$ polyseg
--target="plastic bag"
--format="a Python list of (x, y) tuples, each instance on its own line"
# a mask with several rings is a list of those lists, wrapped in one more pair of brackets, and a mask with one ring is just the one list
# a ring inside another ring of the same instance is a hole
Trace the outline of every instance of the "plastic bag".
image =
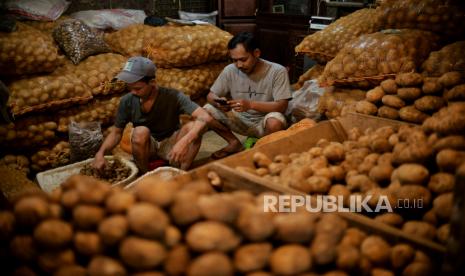
[(90, 158), (94, 157), (103, 142), (103, 135), (101, 129), (100, 122), (85, 122), (77, 123), (73, 121), (69, 126), (69, 142), (71, 151), (70, 152), (70, 159), (72, 163), (84, 160)]
[(178, 12), (179, 16), (180, 19), (184, 20), (197, 21), (201, 21), (209, 23), (213, 25), (216, 25), (216, 17), (218, 13), (218, 11), (217, 10), (210, 13), (197, 13), (187, 12), (179, 10)]
[(432, 77), (439, 77), (448, 72), (457, 71), (465, 73), (465, 41), (460, 41), (448, 45), (444, 47), (440, 50), (431, 53), (427, 60), (423, 63), (422, 68), (424, 75)]
[(320, 87), (316, 80), (310, 80), (305, 82), (301, 89), (300, 89), (292, 93), (293, 98), (289, 101), (287, 109), (285, 113), (286, 116), (290, 117), (291, 121), (295, 122), (299, 121), (304, 118), (310, 118), (314, 120), (319, 120), (321, 115), (317, 112), (317, 108), (319, 103), (319, 98), (325, 93), (325, 89)]
[(5, 4), (6, 9), (11, 13), (25, 19), (47, 21), (52, 21), (57, 19), (68, 7), (70, 3), (69, 1), (59, 0), (8, 0)]
[(108, 52), (111, 51), (110, 47), (106, 44), (103, 38), (103, 33), (99, 33), (92, 29), (83, 22), (79, 20), (74, 20), (70, 19), (63, 22), (53, 30), (53, 37), (60, 47), (74, 64), (78, 64), (82, 60), (91, 55)]
[(133, 24), (142, 24), (147, 16), (143, 10), (125, 9), (105, 9), (101, 10), (91, 10), (75, 12), (69, 16), (76, 19), (81, 20), (86, 24), (92, 28), (101, 29), (110, 29), (119, 30), (129, 26)]

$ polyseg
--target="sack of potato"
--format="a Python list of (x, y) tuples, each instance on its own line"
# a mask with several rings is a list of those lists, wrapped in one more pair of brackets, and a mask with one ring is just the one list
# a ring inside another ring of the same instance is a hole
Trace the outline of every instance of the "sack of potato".
[(70, 19), (64, 21), (53, 29), (52, 36), (69, 59), (75, 64), (77, 64), (89, 56), (101, 53), (110, 52), (110, 48), (105, 42), (103, 38), (103, 34), (87, 26), (82, 20)]
[(36, 172), (44, 171), (53, 168), (64, 166), (70, 164), (70, 147), (69, 143), (64, 141), (60, 141), (50, 149), (42, 149), (33, 154), (31, 158), (31, 168)]
[(232, 36), (231, 34), (216, 27), (217, 26), (207, 25), (185, 26), (170, 25), (154, 28), (152, 36), (147, 41), (145, 49), (146, 54), (158, 67), (163, 68), (182, 67), (198, 65), (215, 61), (223, 61), (228, 59), (227, 45)]
[(344, 113), (352, 111), (355, 111), (355, 105), (358, 101), (362, 100), (365, 96), (365, 91), (357, 89), (346, 89), (336, 88), (333, 90), (328, 90), (320, 97), (317, 111), (328, 118), (335, 118), (340, 116)]
[(35, 147), (47, 145), (52, 142), (55, 137), (56, 137), (57, 123), (50, 118), (43, 116), (32, 116), (27, 118), (17, 120), (13, 123), (7, 124), (0, 124), (0, 142), (1, 148), (7, 151), (11, 151), (13, 149), (18, 149), (22, 150), (35, 148)]
[(117, 109), (119, 105), (120, 96), (115, 96), (111, 98), (101, 99), (95, 99), (91, 102), (86, 105), (77, 106), (69, 109), (60, 111), (57, 113), (58, 121), (58, 126), (57, 131), (62, 132), (68, 132), (68, 126), (72, 121), (77, 122), (99, 122), (104, 125), (107, 125), (112, 123), (116, 114)]
[(448, 45), (444, 47), (440, 50), (431, 53), (427, 60), (423, 63), (422, 67), (422, 71), (424, 75), (431, 77), (439, 77), (445, 73), (455, 71), (465, 72), (465, 41), (459, 41)]
[(88, 102), (92, 97), (90, 90), (84, 83), (73, 74), (57, 76), (50, 75), (18, 80), (11, 83), (8, 87), (10, 91), (10, 97), (8, 101), (8, 105), (14, 115), (22, 115), (26, 113), (45, 110), (58, 107), (61, 108), (74, 104)]
[(16, 31), (10, 33), (0, 32), (0, 75), (13, 76), (18, 76), (26, 74), (32, 74), (46, 72), (51, 72), (60, 65), (65, 56), (58, 55), (58, 50), (52, 38), (38, 30), (18, 22)]
[(149, 25), (141, 24), (133, 24), (118, 31), (106, 34), (104, 38), (106, 42), (111, 48), (115, 52), (119, 53), (126, 56), (142, 56), (146, 41), (153, 36), (153, 29), (157, 28)]
[(157, 69), (156, 80), (158, 85), (178, 90), (194, 99), (198, 98), (208, 93), (211, 86), (228, 63), (225, 62), (221, 63), (211, 63), (197, 66), (182, 68), (172, 68), (168, 69), (162, 68)]
[(454, 3), (448, 0), (387, 0), (382, 3), (379, 8), (381, 15), (381, 24), (384, 29), (393, 28), (412, 28), (435, 32), (439, 35), (458, 37), (464, 34), (465, 23), (463, 19), (465, 15), (465, 10), (460, 3)]
[(424, 31), (402, 29), (404, 30), (388, 30), (371, 34), (363, 35), (346, 44), (336, 57), (327, 64), (320, 80), (321, 85), (356, 85), (364, 87), (368, 87), (379, 84), (384, 78), (393, 77), (398, 73), (415, 71), (427, 57), (431, 51), (436, 49), (438, 37), (432, 33)]
[(30, 171), (30, 167), (29, 169), (30, 164), (29, 160), (26, 156), (22, 155), (15, 155), (7, 154), (0, 159), (0, 166), (5, 166), (11, 169), (16, 170), (22, 172), (26, 175), (28, 175)]
[(317, 61), (324, 64), (334, 58), (347, 42), (363, 34), (367, 34), (379, 31), (379, 18), (380, 12), (376, 9), (361, 9), (346, 16), (340, 18), (324, 29), (313, 34), (306, 36), (300, 44), (295, 47), (295, 52), (304, 54)]
[(292, 85), (292, 88), (295, 90), (301, 89), (305, 82), (305, 81), (313, 79), (317, 79), (322, 73), (324, 69), (324, 66), (317, 64), (308, 69), (303, 75), (299, 76), (298, 82)]
[(39, 30), (43, 32), (51, 35), (54, 28), (60, 24), (64, 21), (72, 18), (68, 16), (62, 16), (57, 19), (58, 20), (52, 21), (36, 21), (32, 20), (24, 21), (21, 22), (25, 24)]

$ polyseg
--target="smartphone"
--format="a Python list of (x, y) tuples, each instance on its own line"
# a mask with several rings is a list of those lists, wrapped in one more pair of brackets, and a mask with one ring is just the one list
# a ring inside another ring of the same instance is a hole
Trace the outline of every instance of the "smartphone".
[(229, 104), (227, 102), (227, 100), (219, 98), (215, 99), (214, 101), (221, 105), (225, 105)]

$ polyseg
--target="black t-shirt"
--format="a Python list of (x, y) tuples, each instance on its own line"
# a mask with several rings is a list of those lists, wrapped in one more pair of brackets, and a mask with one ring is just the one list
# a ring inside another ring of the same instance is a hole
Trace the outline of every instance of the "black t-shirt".
[(115, 126), (119, 128), (124, 128), (128, 122), (132, 122), (134, 127), (139, 126), (145, 126), (149, 128), (153, 137), (159, 141), (169, 137), (177, 130), (180, 128), (179, 115), (185, 113), (192, 114), (199, 106), (182, 93), (172, 89), (162, 87), (158, 87), (158, 95), (150, 111), (146, 113), (142, 112), (141, 107), (140, 98), (130, 93), (126, 94), (121, 98), (115, 121)]

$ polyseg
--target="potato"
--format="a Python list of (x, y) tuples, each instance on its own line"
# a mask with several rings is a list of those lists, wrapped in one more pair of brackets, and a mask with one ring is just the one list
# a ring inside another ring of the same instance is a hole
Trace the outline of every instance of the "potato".
[(347, 182), (347, 188), (351, 191), (356, 191), (365, 192), (377, 186), (377, 184), (370, 179), (367, 175), (362, 174), (358, 174), (351, 177), (347, 177), (346, 184)]
[(405, 106), (406, 105), (404, 101), (402, 99), (395, 95), (384, 95), (382, 99), (382, 103), (387, 106), (397, 109), (399, 109)]
[(444, 94), (444, 99), (450, 102), (451, 101), (465, 101), (465, 84), (460, 84), (462, 85), (458, 85), (449, 90), (447, 90)]
[(366, 237), (366, 233), (362, 231), (357, 228), (351, 227), (353, 228), (349, 228), (345, 231), (344, 236), (340, 242), (340, 245), (347, 245), (359, 248), (361, 244)]
[(327, 265), (334, 262), (337, 257), (336, 244), (337, 246), (338, 239), (334, 237), (329, 234), (323, 234), (317, 234), (313, 240), (310, 246), (311, 255), (313, 260), (315, 264), (320, 265)]
[(446, 171), (451, 172), (455, 172), (456, 169), (464, 162), (465, 162), (465, 151), (457, 151), (448, 149), (444, 149), (439, 152), (436, 156), (436, 162), (440, 169)]
[(89, 204), (99, 204), (103, 203), (106, 197), (110, 191), (111, 187), (107, 182), (97, 180), (96, 178), (84, 175), (73, 175), (65, 181), (68, 182), (72, 182), (69, 184), (75, 182), (76, 188), (79, 194), (80, 203)]
[(14, 213), (16, 218), (16, 222), (20, 225), (29, 226), (33, 226), (45, 219), (50, 215), (50, 211), (48, 202), (44, 198), (40, 196), (30, 196), (22, 198), (15, 204), (14, 209)]
[(174, 202), (171, 206), (170, 211), (171, 216), (176, 224), (181, 226), (190, 224), (196, 221), (201, 218), (201, 212), (199, 207), (197, 203), (199, 195), (195, 192), (189, 191), (181, 191), (174, 197)]
[(399, 113), (397, 109), (387, 106), (381, 106), (378, 110), (377, 116), (389, 119), (395, 120), (399, 118)]
[(118, 191), (119, 192), (115, 192), (109, 196), (106, 200), (105, 205), (106, 203), (106, 210), (110, 213), (125, 213), (135, 202), (135, 198), (134, 194), (128, 192)]
[(144, 269), (151, 269), (161, 264), (166, 257), (166, 251), (163, 245), (156, 241), (136, 237), (132, 236), (129, 236), (122, 241), (119, 248), (119, 254), (121, 258), (124, 263), (131, 267), (139, 270)]
[(423, 275), (430, 275), (431, 273), (431, 264), (416, 262), (414, 262), (410, 264), (402, 271), (402, 275), (408, 276)]
[(272, 161), (269, 157), (264, 154), (260, 152), (255, 152), (252, 158), (254, 163), (257, 168), (265, 168), (269, 166), (272, 162)]
[(14, 233), (15, 225), (15, 217), (12, 212), (3, 210), (1, 211), (0, 212), (0, 241), (8, 241), (13, 233)]
[(73, 230), (70, 224), (66, 222), (60, 220), (52, 219), (42, 221), (35, 229), (34, 232), (34, 238), (39, 244), (51, 249), (55, 248), (59, 248), (64, 246), (71, 242), (73, 234)]
[(260, 270), (265, 268), (269, 261), (271, 255), (272, 249), (272, 245), (269, 243), (253, 243), (242, 246), (235, 251), (234, 256), (234, 265), (236, 269), (243, 273), (255, 271)]
[(127, 217), (129, 225), (129, 229), (135, 233), (143, 237), (153, 239), (161, 238), (164, 236), (165, 230), (169, 223), (169, 218), (163, 210), (156, 206), (149, 203), (141, 202), (135, 204), (128, 209), (127, 213)]
[(76, 226), (81, 229), (92, 229), (96, 227), (103, 219), (105, 215), (104, 209), (93, 205), (82, 205), (82, 204), (75, 207), (73, 211), (73, 220)]
[(431, 177), (428, 184), (428, 188), (433, 192), (438, 194), (442, 194), (450, 192), (452, 192), (454, 188), (455, 184), (455, 176), (451, 174), (439, 172), (431, 176)]
[(185, 274), (189, 265), (190, 261), (190, 256), (189, 251), (187, 246), (183, 245), (177, 245), (171, 249), (168, 253), (166, 258), (164, 262), (164, 271), (170, 275), (181, 275)]
[(425, 206), (429, 206), (431, 202), (431, 192), (426, 188), (422, 186), (416, 185), (403, 185), (394, 192), (397, 197), (399, 201), (403, 201), (407, 202), (410, 206), (414, 204), (417, 206), (422, 202), (424, 207)]
[(302, 183), (302, 185), (298, 186), (290, 186), (302, 191), (306, 193), (313, 194), (326, 194), (329, 190), (331, 185), (331, 181), (328, 178), (320, 176), (312, 176), (308, 178), (306, 182)]
[(69, 191), (64, 191), (61, 200), (61, 204), (66, 208), (71, 209), (75, 207), (79, 202), (80, 198), (79, 197), (79, 193), (75, 190), (67, 190)]
[(90, 260), (87, 270), (89, 276), (124, 276), (128, 274), (124, 266), (118, 261), (112, 258), (105, 256), (95, 256)]
[(141, 201), (152, 203), (157, 205), (161, 207), (165, 207), (169, 205), (173, 202), (176, 192), (180, 189), (179, 184), (173, 181), (161, 181), (155, 176), (150, 176), (145, 178), (139, 182), (135, 190), (135, 194), (137, 198)]
[(384, 165), (379, 165), (375, 166), (371, 169), (369, 173), (369, 177), (374, 181), (380, 184), (388, 182), (394, 169), (390, 164), (386, 164)]
[(199, 256), (192, 261), (188, 268), (187, 275), (192, 276), (200, 275), (211, 276), (216, 275), (233, 276), (234, 272), (233, 266), (230, 259), (224, 253), (216, 252), (211, 252)]
[(286, 242), (295, 242), (300, 243), (305, 242), (309, 242), (312, 238), (314, 234), (315, 216), (307, 212), (299, 212), (301, 213), (278, 214), (273, 218), (273, 222), (275, 226), (276, 231), (276, 239)]
[(461, 73), (459, 72), (454, 71), (452, 72), (448, 72), (442, 75), (438, 80), (441, 85), (446, 88), (452, 87), (460, 84), (463, 83), (463, 78)]
[(230, 251), (234, 249), (239, 245), (240, 241), (240, 237), (235, 234), (232, 229), (225, 224), (220, 222), (212, 221), (206, 221), (202, 222), (199, 222), (193, 225), (187, 230), (186, 237), (186, 241), (189, 247), (193, 250), (198, 252), (217, 251), (222, 251), (226, 252)]
[(426, 114), (420, 111), (413, 106), (405, 106), (399, 110), (399, 115), (401, 119), (408, 122), (415, 123), (419, 124), (426, 120), (429, 116)]
[(103, 250), (103, 246), (102, 241), (100, 237), (97, 233), (87, 232), (77, 232), (74, 237), (74, 247), (79, 254), (90, 256), (100, 254)]
[[(356, 112), (363, 114), (370, 115), (375, 115), (377, 112), (377, 106), (372, 103), (368, 101), (363, 100), (356, 103)], [(383, 99), (385, 97), (384, 95)]]
[(374, 104), (381, 102), (382, 97), (386, 94), (385, 93), (382, 88), (378, 86), (371, 90), (367, 91), (366, 96), (366, 100), (372, 103), (376, 103)]
[(397, 96), (401, 99), (405, 101), (412, 101), (417, 99), (420, 98), (420, 97), (422, 93), (421, 89), (416, 87), (409, 87), (407, 88), (399, 88), (397, 91)]
[(279, 175), (282, 170), (286, 167), (286, 165), (282, 163), (276, 163), (272, 162), (268, 167), (268, 168), (270, 175), (275, 176)]
[(340, 244), (337, 248), (337, 257), (336, 264), (338, 268), (343, 270), (350, 271), (354, 269), (358, 268), (360, 260), (360, 252), (358, 248), (352, 245), (344, 244)]
[(405, 143), (399, 143), (395, 145), (393, 152), (393, 164), (414, 163), (421, 163), (428, 159), (432, 154), (432, 150), (430, 146), (426, 143), (421, 143), (423, 142), (419, 141), (415, 144), (413, 143), (409, 144)]
[(420, 184), (420, 185), (428, 181), (429, 177), (429, 173), (428, 169), (421, 165), (413, 163), (406, 163), (397, 168), (397, 176), (402, 185), (409, 184)]
[(337, 184), (333, 185), (332, 185), (330, 191), (329, 189), (328, 195), (339, 197), (342, 197), (343, 202), (343, 206), (349, 206), (349, 202), (351, 193), (350, 192), (345, 185)]
[(289, 275), (298, 274), (304, 272), (308, 270), (312, 267), (312, 259), (309, 251), (307, 248), (300, 245), (294, 245), (284, 245), (279, 247), (272, 252), (270, 259), (270, 266), (273, 273), (278, 274), (282, 274)]
[(433, 147), (436, 152), (438, 152), (444, 149), (463, 150), (461, 151), (465, 150), (465, 137), (460, 135), (450, 135), (452, 136), (448, 136), (439, 139), (435, 142)]
[(423, 93), (428, 94), (435, 94), (443, 91), (443, 87), (441, 83), (439, 83), (438, 78), (425, 78), (424, 81), (422, 88)]
[(340, 161), (344, 159), (344, 154), (345, 154), (344, 150), (343, 145), (337, 142), (331, 142), (330, 144), (326, 146), (323, 150), (323, 155), (331, 162), (336, 162)]
[(381, 87), (386, 94), (397, 94), (397, 84), (395, 80), (392, 79), (389, 79), (382, 81), (380, 84)]
[(393, 213), (384, 213), (386, 214), (377, 215), (374, 219), (377, 221), (390, 225), (394, 227), (400, 227), (404, 222), (403, 218), (399, 214)]
[(447, 244), (448, 240), (449, 240), (450, 232), (450, 224), (448, 223), (443, 225), (437, 229), (437, 240), (438, 240), (443, 244)]
[(393, 147), (392, 146), (389, 142), (387, 138), (379, 137), (381, 138), (377, 138), (373, 139), (370, 145), (370, 147), (374, 152), (378, 153), (391, 152)]
[(238, 218), (236, 222), (236, 226), (242, 234), (246, 238), (251, 241), (258, 242), (265, 240), (272, 235), (275, 229), (272, 219), (273, 214), (263, 212), (263, 206), (257, 207), (247, 206), (241, 210)]
[(168, 226), (165, 231), (164, 239), (163, 240), (165, 245), (170, 248), (176, 245), (180, 242), (182, 238), (182, 234), (178, 228), (173, 226)]
[(86, 276), (87, 274), (87, 270), (83, 267), (79, 265), (67, 265), (59, 267), (53, 274), (55, 276), (67, 276), (71, 275), (76, 276)]
[(361, 251), (362, 255), (369, 259), (369, 260), (375, 264), (382, 265), (388, 263), (391, 253), (391, 248), (385, 240), (378, 236), (369, 236), (362, 242), (361, 247)]
[(417, 86), (422, 84), (423, 82), (423, 78), (419, 73), (415, 73), (411, 72), (413, 73), (403, 73), (397, 74), (395, 80), (397, 85), (403, 87)]
[(446, 105), (446, 101), (441, 97), (428, 95), (418, 99), (414, 102), (415, 109), (416, 107), (419, 111), (426, 112), (433, 112), (438, 110), (444, 106)]
[(234, 201), (232, 197), (225, 194), (214, 194), (216, 195), (200, 196), (198, 200), (198, 205), (200, 209), (202, 216), (209, 220), (214, 220), (226, 223), (230, 223), (234, 222), (238, 215), (239, 209), (237, 205)]
[(433, 209), (431, 209), (423, 215), (422, 220), (423, 221), (435, 226), (437, 225), (438, 221), (437, 215), (436, 214)]
[(107, 245), (113, 245), (117, 243), (125, 237), (128, 230), (128, 222), (126, 217), (122, 215), (114, 215), (108, 217), (101, 221), (98, 227), (98, 232), (100, 236), (103, 243)]
[(37, 248), (37, 244), (34, 241), (33, 237), (29, 235), (15, 235), (11, 240), (9, 244), (10, 254), (16, 259), (24, 263), (30, 262), (34, 260), (37, 256), (39, 252), (39, 248)]
[(408, 221), (403, 225), (402, 230), (403, 231), (408, 234), (416, 236), (422, 238), (432, 240), (434, 239), (436, 235), (436, 231), (435, 227), (428, 223), (421, 221), (415, 221), (411, 220), (413, 221)]
[(433, 209), (439, 219), (442, 219), (448, 222), (452, 213), (453, 205), (453, 194), (454, 193), (450, 192), (449, 193), (445, 193), (438, 196), (433, 200)]
[(76, 260), (74, 252), (70, 249), (65, 249), (63, 250), (45, 251), (38, 255), (37, 259), (37, 263), (40, 269), (48, 275), (49, 275), (58, 268), (62, 266), (69, 265), (74, 265)]
[(396, 245), (392, 247), (391, 254), (390, 259), (391, 257), (391, 262), (392, 266), (396, 269), (400, 269), (405, 267), (410, 263), (413, 261), (415, 255), (415, 251), (410, 245), (406, 244), (396, 244)]

